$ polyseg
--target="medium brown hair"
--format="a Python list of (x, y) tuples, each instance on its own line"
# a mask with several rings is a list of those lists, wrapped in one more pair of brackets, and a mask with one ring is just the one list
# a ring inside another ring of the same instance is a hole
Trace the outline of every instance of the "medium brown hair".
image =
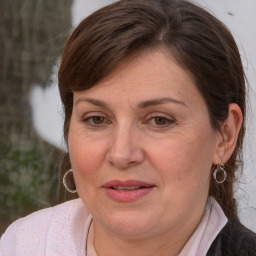
[[(121, 0), (97, 11), (82, 21), (78, 27), (74, 30), (66, 44), (63, 52), (58, 76), (59, 80), (59, 89), (65, 112), (64, 131), (65, 140), (67, 140), (73, 104), (73, 92), (87, 89), (94, 86), (108, 75), (122, 61), (133, 54), (148, 49), (153, 49), (157, 47), (164, 47), (168, 49), (179, 65), (189, 72), (197, 87), (203, 96), (207, 106), (212, 127), (219, 131), (221, 123), (227, 119), (229, 103), (238, 103), (245, 117), (245, 77), (238, 49), (236, 44), (230, 32), (225, 25), (204, 9), (186, 0)], [(235, 173), (241, 160), (242, 154), (242, 145), (244, 134), (244, 123), (238, 137), (237, 145), (231, 157), (225, 165), (228, 176), (224, 183), (218, 184), (212, 180), (208, 194), (216, 199), (229, 219), (237, 219), (236, 203), (233, 194), (233, 187), (236, 177)], [(66, 171), (70, 165), (67, 155), (65, 165)], [(217, 166), (212, 166), (213, 171)]]

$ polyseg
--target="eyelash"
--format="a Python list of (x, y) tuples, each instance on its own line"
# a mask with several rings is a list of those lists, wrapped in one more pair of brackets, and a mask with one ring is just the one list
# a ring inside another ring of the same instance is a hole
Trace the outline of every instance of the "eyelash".
[[(111, 123), (105, 116), (99, 115), (92, 115), (94, 116), (90, 116), (83, 119), (82, 121), (88, 125), (88, 126), (95, 127), (100, 127), (106, 124), (107, 122), (107, 124)], [(102, 120), (103, 118), (103, 122), (99, 124), (95, 123), (95, 118), (100, 118)]]
[[(169, 126), (175, 122), (175, 120), (170, 118), (165, 117), (160, 115), (155, 115), (157, 116), (153, 116), (148, 119), (147, 119), (146, 123), (149, 123), (153, 121), (154, 123), (155, 124), (151, 124), (159, 128), (165, 128)], [(160, 120), (164, 121), (164, 124), (157, 124), (156, 121), (158, 119), (162, 119)]]
[[(175, 122), (175, 120), (170, 118), (165, 117), (160, 115), (154, 115), (156, 116), (152, 116), (146, 120), (143, 124), (149, 124), (158, 128), (165, 128), (169, 126)], [(93, 128), (98, 128), (103, 126), (106, 124), (111, 124), (111, 121), (106, 118), (105, 116), (101, 115), (94, 115), (87, 117), (82, 120), (83, 122), (84, 123)], [(96, 118), (99, 118), (103, 121), (100, 123), (96, 123)], [(156, 120), (158, 119), (158, 121), (160, 120), (165, 122), (162, 124), (157, 124)]]

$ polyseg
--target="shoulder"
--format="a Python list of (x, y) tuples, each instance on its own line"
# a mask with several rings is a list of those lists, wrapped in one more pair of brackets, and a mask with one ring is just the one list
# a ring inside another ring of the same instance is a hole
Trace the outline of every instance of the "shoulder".
[(228, 221), (228, 222), (218, 235), (211, 246), (207, 255), (212, 256), (218, 256), (222, 255), (229, 256), (245, 256), (256, 255), (256, 234), (247, 228), (237, 221)]
[(73, 229), (79, 229), (80, 224), (76, 222), (79, 219), (85, 221), (89, 214), (82, 202), (81, 199), (75, 199), (56, 206), (38, 211), (18, 220), (11, 224), (1, 238), (0, 245), (0, 255), (18, 255), (17, 252), (22, 251), (24, 255), (40, 255), (40, 251), (44, 252), (46, 246), (50, 238), (58, 237), (60, 240), (64, 232), (66, 236), (66, 233)]

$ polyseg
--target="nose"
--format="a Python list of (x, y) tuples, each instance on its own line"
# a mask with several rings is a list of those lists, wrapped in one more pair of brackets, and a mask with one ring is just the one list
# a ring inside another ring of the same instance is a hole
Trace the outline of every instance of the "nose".
[(137, 165), (143, 162), (145, 154), (141, 145), (140, 135), (136, 128), (118, 127), (113, 132), (111, 139), (110, 146), (106, 156), (107, 161), (112, 165), (119, 169), (126, 169), (133, 166)]

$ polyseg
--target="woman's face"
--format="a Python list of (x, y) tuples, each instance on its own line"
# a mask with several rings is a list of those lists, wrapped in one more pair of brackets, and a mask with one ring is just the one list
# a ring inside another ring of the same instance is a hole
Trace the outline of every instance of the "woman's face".
[(159, 49), (142, 53), (123, 63), (106, 78), (91, 89), (74, 93), (74, 103), (70, 126), (68, 142), (72, 166), (76, 185), (79, 195), (93, 216), (96, 230), (103, 231), (120, 236), (142, 237), (158, 235), (164, 232), (174, 231), (185, 232), (195, 228), (202, 216), (208, 195), (209, 183), (211, 176), (210, 170), (213, 163), (218, 160), (216, 149), (216, 143), (218, 134), (211, 126), (206, 105), (188, 73), (178, 66), (168, 52)]

